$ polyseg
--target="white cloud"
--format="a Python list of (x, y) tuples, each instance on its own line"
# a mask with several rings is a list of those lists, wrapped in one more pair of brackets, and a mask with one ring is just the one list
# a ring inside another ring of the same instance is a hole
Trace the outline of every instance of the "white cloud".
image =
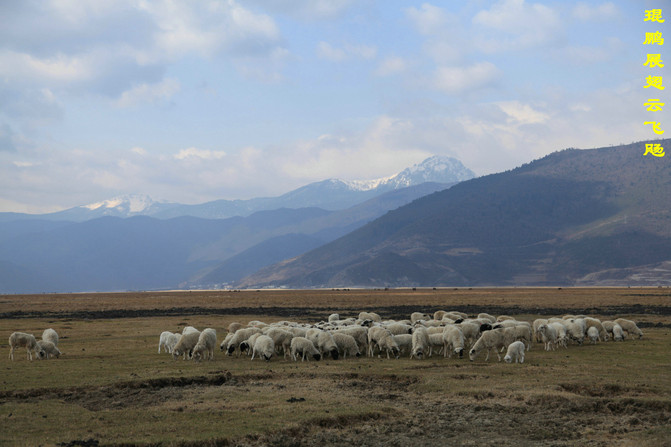
[(156, 84), (148, 84), (144, 83), (122, 93), (121, 97), (116, 101), (116, 105), (120, 107), (131, 107), (143, 103), (154, 103), (160, 101), (169, 99), (180, 90), (180, 83), (174, 79), (166, 79)]
[(341, 49), (335, 48), (328, 43), (323, 41), (320, 41), (317, 46), (317, 54), (320, 58), (331, 61), (335, 62), (339, 62), (345, 60), (346, 56), (345, 51)]
[(528, 104), (524, 104), (519, 101), (508, 101), (502, 102), (495, 103), (508, 117), (507, 123), (518, 124), (536, 124), (545, 122), (549, 119), (549, 115), (534, 109)]
[(353, 5), (357, 2), (353, 0), (247, 0), (246, 2), (256, 5), (273, 12), (277, 12), (290, 15), (301, 20), (314, 21), (333, 19), (339, 17)]
[(341, 62), (347, 59), (354, 58), (367, 60), (375, 58), (377, 53), (376, 47), (367, 45), (353, 45), (349, 44), (342, 48), (337, 48), (324, 41), (320, 41), (317, 45), (316, 53), (319, 58), (335, 62)]
[(408, 65), (404, 59), (400, 57), (388, 57), (381, 62), (375, 71), (376, 76), (388, 76), (400, 73), (406, 70)]
[(572, 11), (572, 16), (582, 21), (603, 20), (608, 20), (618, 16), (619, 12), (618, 8), (611, 2), (603, 3), (599, 5), (595, 5), (591, 3), (580, 2), (575, 5)]
[(491, 85), (501, 76), (501, 71), (493, 64), (489, 62), (482, 62), (466, 67), (438, 67), (435, 72), (433, 80), (433, 87), (448, 94), (458, 94), (482, 88)]
[(194, 147), (189, 148), (180, 150), (179, 153), (174, 156), (175, 159), (180, 160), (192, 160), (196, 159), (205, 160), (215, 160), (224, 158), (226, 155), (226, 151), (218, 151), (204, 150), (198, 149)]
[(475, 42), (476, 46), (482, 51), (489, 53), (511, 50), (522, 50), (530, 48), (543, 46), (558, 40), (564, 30), (558, 13), (551, 8), (539, 3), (527, 3), (523, 0), (501, 0), (495, 4), (488, 10), (483, 10), (477, 13), (472, 20), (475, 25), (481, 27), (481, 32), (475, 33), (478, 37)]
[(409, 18), (416, 28), (419, 33), (426, 35), (430, 35), (443, 32), (450, 19), (450, 15), (440, 8), (427, 3), (424, 3), (419, 9), (412, 7), (406, 9), (406, 16)]

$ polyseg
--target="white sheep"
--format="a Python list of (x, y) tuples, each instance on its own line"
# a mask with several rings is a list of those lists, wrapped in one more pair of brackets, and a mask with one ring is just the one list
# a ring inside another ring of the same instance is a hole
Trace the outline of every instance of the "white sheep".
[(552, 322), (548, 325), (553, 327), (556, 333), (556, 337), (555, 346), (561, 346), (567, 349), (568, 345), (568, 337), (567, 333), (566, 326), (560, 323), (556, 322)]
[(376, 313), (372, 312), (365, 312), (365, 311), (359, 313), (358, 318), (360, 320), (370, 320), (374, 322), (378, 322), (378, 323), (382, 321), (381, 317)]
[(309, 361), (310, 355), (314, 360), (318, 361), (321, 359), (321, 355), (317, 349), (312, 342), (308, 339), (304, 337), (294, 337), (291, 342), (291, 355), (293, 360), (297, 362), (297, 356), (301, 356), (303, 362), (307, 358)]
[(477, 317), (479, 319), (485, 319), (489, 321), (491, 323), (495, 323), (497, 318), (487, 313), (479, 313)]
[(392, 337), (397, 346), (399, 350), (399, 355), (410, 355), (412, 348), (412, 334), (400, 334), (398, 335), (392, 335)]
[(514, 361), (516, 363), (524, 363), (525, 349), (524, 345), (521, 341), (517, 341), (512, 343), (508, 346), (507, 352), (504, 358), (506, 363), (510, 363)]
[(360, 326), (347, 326), (349, 327), (340, 328), (333, 333), (343, 333), (352, 336), (356, 341), (360, 352), (362, 353), (367, 352), (368, 348), (368, 328)]
[(198, 342), (200, 336), (200, 332), (196, 330), (196, 332), (190, 331), (182, 336), (179, 341), (174, 347), (172, 353), (173, 360), (182, 355), (185, 361), (190, 356), (191, 352)]
[(625, 337), (624, 331), (620, 325), (616, 323), (614, 323), (612, 328), (613, 332), (613, 340), (616, 341), (624, 341)]
[(569, 338), (575, 341), (580, 345), (583, 343), (585, 336), (585, 332), (586, 330), (584, 326), (584, 320), (580, 319), (573, 320), (569, 320), (566, 324), (567, 334)]
[(267, 335), (259, 335), (256, 339), (254, 343), (253, 348), (252, 361), (257, 355), (267, 361), (270, 360), (275, 351), (275, 345), (272, 338)]
[(48, 359), (52, 356), (59, 358), (61, 354), (61, 352), (54, 343), (49, 341), (41, 340), (36, 342), (35, 352), (38, 359)]
[(420, 359), (427, 356), (430, 346), (429, 336), (425, 328), (421, 327), (417, 327), (412, 335), (412, 345), (411, 358), (415, 358)]
[(214, 351), (217, 344), (217, 339), (216, 330), (212, 328), (206, 328), (200, 333), (198, 341), (192, 351), (191, 358), (196, 361), (200, 361), (202, 359), (214, 360)]
[(447, 326), (441, 335), (443, 341), (444, 357), (451, 357), (451, 353), (453, 352), (462, 358), (465, 345), (465, 338), (460, 326)]
[(592, 326), (590, 326), (587, 331), (587, 336), (590, 340), (592, 344), (596, 344), (599, 339), (599, 331), (596, 327)]
[(338, 347), (331, 333), (326, 331), (320, 331), (317, 335), (317, 341), (316, 346), (320, 351), (323, 358), (326, 353), (330, 354), (330, 355), (333, 360), (337, 360), (339, 357)]
[(505, 346), (505, 336), (502, 329), (498, 329), (496, 330), (490, 330), (483, 332), (481, 336), (472, 347), (469, 353), (469, 360), (474, 361), (483, 350), (487, 350), (487, 355), (484, 361), (488, 361), (491, 349), (495, 351), (500, 362), (501, 358), (498, 350)]
[(175, 334), (169, 331), (163, 331), (160, 336), (158, 348), (158, 353), (161, 353), (161, 348), (163, 348), (165, 352), (172, 353), (172, 350), (177, 343), (182, 334)]
[(503, 328), (503, 330), (506, 337), (506, 346), (515, 341), (522, 341), (525, 345), (527, 350), (529, 350), (531, 346), (533, 337), (532, 334), (531, 326), (528, 324), (521, 323), (523, 324), (516, 324), (512, 326)]
[(253, 347), (256, 341), (259, 336), (264, 335), (262, 332), (252, 333), (252, 335), (244, 341), (240, 343), (239, 348), (240, 353), (246, 352), (248, 356), (252, 356), (253, 352)]
[(413, 324), (417, 323), (419, 321), (427, 321), (432, 319), (430, 315), (424, 313), (418, 312), (414, 312), (410, 315), (410, 319)]
[(248, 339), (252, 335), (256, 333), (262, 333), (261, 329), (257, 327), (250, 327), (246, 328), (242, 328), (236, 331), (230, 339), (228, 340), (226, 345), (220, 346), (225, 348), (227, 355), (232, 355), (237, 349), (238, 353), (238, 358), (242, 351), (240, 348), (240, 344)]
[(10, 351), (9, 356), (10, 360), (14, 360), (14, 356), (13, 353), (16, 348), (25, 347), (27, 351), (28, 360), (32, 361), (32, 353), (31, 351), (35, 349), (37, 342), (34, 335), (21, 332), (15, 332), (10, 335), (9, 340)]
[(410, 325), (405, 324), (403, 323), (395, 322), (384, 327), (393, 335), (407, 334), (411, 334), (413, 329), (414, 328)]
[(44, 330), (42, 336), (42, 340), (47, 341), (52, 343), (56, 346), (58, 346), (59, 338), (58, 334), (57, 333), (54, 329), (50, 328)]
[(550, 322), (546, 319), (535, 319), (532, 324), (532, 328), (534, 336), (536, 342), (542, 342), (542, 336), (538, 330), (539, 326), (542, 324), (547, 324)]
[(351, 357), (353, 355), (359, 358), (361, 354), (356, 340), (352, 336), (341, 332), (333, 333), (333, 339), (337, 346), (339, 351), (342, 355), (343, 359), (345, 359), (348, 353)]
[(443, 333), (442, 331), (439, 333), (434, 333), (428, 334), (429, 346), (429, 351), (428, 355), (430, 358), (435, 350), (439, 354), (443, 353), (444, 351)]
[(464, 336), (465, 343), (470, 347), (475, 343), (480, 336), (480, 324), (473, 322), (461, 322), (459, 326)]
[(552, 324), (541, 324), (538, 329), (538, 332), (541, 334), (544, 345), (546, 351), (554, 350), (557, 342), (557, 332), (555, 328)]
[(332, 323), (340, 320), (340, 318), (339, 314), (335, 313), (328, 316), (328, 322)]
[(637, 335), (639, 339), (643, 337), (643, 333), (638, 327), (635, 322), (627, 319), (619, 318), (613, 321), (617, 323), (628, 336)]
[(273, 341), (274, 345), (277, 351), (281, 347), (283, 351), (284, 359), (290, 354), (290, 349), (291, 341), (294, 336), (292, 332), (278, 327), (272, 327), (267, 329), (264, 333), (270, 337)]
[(588, 332), (590, 327), (595, 327), (598, 331), (599, 337), (602, 341), (606, 342), (609, 338), (608, 333), (600, 320), (592, 317), (585, 317), (584, 319)]

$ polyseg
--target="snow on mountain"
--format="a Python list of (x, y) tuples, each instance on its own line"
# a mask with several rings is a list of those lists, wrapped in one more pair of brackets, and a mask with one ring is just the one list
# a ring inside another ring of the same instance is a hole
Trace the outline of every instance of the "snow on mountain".
[(422, 162), (406, 169), (395, 175), (374, 180), (354, 181), (344, 182), (353, 190), (365, 191), (373, 189), (381, 188), (385, 190), (397, 189), (427, 182), (450, 183), (468, 180), (475, 177), (474, 173), (463, 165), (459, 160), (449, 157), (436, 155), (426, 159)]
[[(312, 183), (275, 197), (265, 197), (242, 200), (217, 200), (195, 205), (188, 205), (175, 203), (157, 202), (144, 194), (129, 194), (40, 216), (53, 220), (83, 221), (106, 216), (120, 217), (147, 216), (163, 219), (186, 216), (214, 219), (221, 219), (236, 216), (248, 216), (257, 211), (292, 208), (316, 207), (332, 211), (345, 209), (387, 192), (429, 182), (446, 185), (473, 178), (474, 174), (459, 161), (453, 158), (441, 156), (433, 156), (394, 175), (371, 180), (349, 180), (330, 179)], [(5, 218), (14, 220), (15, 216), (9, 216)]]
[(82, 206), (92, 211), (95, 210), (115, 210), (122, 213), (129, 214), (138, 214), (149, 209), (151, 207), (156, 203), (148, 195), (140, 194), (131, 194), (129, 195), (119, 196), (114, 198)]

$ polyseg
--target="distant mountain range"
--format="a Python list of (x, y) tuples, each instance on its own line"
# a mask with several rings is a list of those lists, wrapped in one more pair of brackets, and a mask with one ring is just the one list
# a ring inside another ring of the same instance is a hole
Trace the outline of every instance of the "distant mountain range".
[(284, 208), (301, 208), (316, 207), (331, 211), (346, 209), (387, 192), (428, 182), (450, 184), (469, 179), (476, 176), (457, 159), (441, 156), (433, 156), (393, 176), (372, 180), (348, 181), (333, 179), (312, 183), (277, 197), (256, 198), (244, 200), (218, 200), (195, 205), (156, 202), (146, 195), (134, 194), (117, 197), (48, 214), (34, 215), (11, 213), (0, 213), (0, 222), (25, 218), (36, 218), (80, 222), (105, 216), (122, 217), (147, 216), (163, 219), (185, 216), (198, 217), (208, 219), (221, 219), (237, 216), (248, 216), (256, 212)]
[[(0, 293), (18, 293), (139, 290), (185, 287), (221, 287), (275, 262), (299, 255), (344, 235), (389, 211), (430, 193), (450, 187), (456, 182), (453, 178), (467, 178), (474, 175), (457, 161), (435, 157), (387, 179), (353, 184), (339, 181), (318, 182), (276, 198), (212, 202), (201, 205), (158, 204), (145, 196), (133, 195), (74, 208), (62, 212), (35, 216), (7, 213), (0, 215)], [(245, 204), (237, 209), (243, 215), (216, 219), (198, 218), (187, 213), (221, 215), (235, 211), (235, 202)], [(342, 209), (330, 210), (325, 206), (354, 203)], [(323, 207), (301, 207), (297, 205), (317, 202)], [(447, 182), (425, 182), (424, 179), (439, 179)], [(295, 204), (297, 208), (279, 207), (288, 203)], [(249, 209), (259, 209), (250, 214)]]
[[(474, 286), (671, 285), (671, 159), (645, 156), (645, 141), (622, 146), (588, 150), (569, 149), (554, 153), (513, 170), (466, 181), (446, 190), (431, 194), (393, 211), (342, 237), (302, 255), (263, 269), (239, 282), (238, 287), (283, 287), (300, 288), (319, 287)], [(668, 148), (671, 139), (657, 142)]]

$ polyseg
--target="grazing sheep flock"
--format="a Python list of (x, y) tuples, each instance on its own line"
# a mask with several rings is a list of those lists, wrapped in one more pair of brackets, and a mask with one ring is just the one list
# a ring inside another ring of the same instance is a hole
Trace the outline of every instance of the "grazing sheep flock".
[[(486, 352), (484, 361), (488, 361), (493, 351), (501, 362), (501, 353), (506, 352), (504, 359), (506, 363), (524, 363), (526, 351), (530, 350), (534, 342), (542, 343), (546, 351), (567, 348), (572, 343), (581, 345), (587, 340), (594, 344), (598, 341), (622, 341), (627, 337), (644, 335), (632, 320), (601, 321), (593, 317), (568, 315), (529, 322), (505, 315), (495, 317), (484, 312), (473, 318), (459, 311), (437, 311), (432, 315), (415, 311), (406, 321), (384, 320), (376, 313), (362, 311), (357, 317), (342, 319), (338, 313), (331, 314), (326, 321), (313, 324), (284, 321), (267, 324), (260, 321), (251, 321), (246, 325), (231, 322), (227, 333), (220, 345), (220, 350), (228, 356), (245, 354), (269, 361), (275, 356), (291, 357), (293, 361), (318, 360), (329, 358), (335, 360), (366, 354), (370, 357), (398, 358), (405, 355), (410, 358), (423, 359), (435, 355), (462, 357), (466, 351), (471, 361)], [(217, 332), (209, 327), (201, 333), (193, 327), (185, 327), (181, 334), (164, 332), (160, 335), (159, 353), (162, 347), (176, 359), (180, 355), (192, 360), (213, 359)]]
[(42, 335), (42, 339), (38, 341), (33, 335), (21, 332), (15, 332), (10, 335), (9, 340), (10, 351), (9, 358), (14, 361), (14, 350), (17, 348), (26, 348), (27, 352), (27, 357), (31, 362), (33, 359), (32, 352), (35, 352), (37, 359), (48, 359), (52, 357), (59, 358), (62, 353), (58, 348), (59, 337), (57, 333), (54, 329), (49, 328), (44, 331)]
[[(542, 343), (546, 351), (567, 348), (571, 342), (582, 346), (586, 339), (592, 344), (609, 341), (623, 341), (627, 338), (642, 337), (643, 333), (633, 321), (621, 318), (611, 321), (601, 321), (593, 317), (568, 315), (544, 319), (537, 319), (531, 323), (503, 315), (496, 317), (482, 312), (475, 319), (459, 311), (437, 311), (432, 315), (414, 311), (406, 321), (384, 320), (376, 313), (362, 312), (356, 317), (343, 319), (336, 313), (330, 315), (328, 320), (313, 324), (284, 321), (268, 324), (258, 321), (250, 321), (247, 325), (231, 323), (219, 349), (230, 356), (236, 353), (238, 357), (244, 353), (270, 361), (273, 356), (282, 355), (285, 360), (289, 356), (295, 361), (348, 358), (366, 354), (370, 357), (386, 355), (388, 359), (404, 356), (422, 359), (437, 355), (461, 357), (466, 350), (472, 362), (485, 351), (487, 362), (493, 350), (501, 362), (501, 353), (507, 350), (506, 362), (523, 363), (525, 350), (530, 350), (533, 342)], [(181, 333), (161, 332), (157, 351), (172, 354), (173, 360), (182, 355), (185, 360), (213, 360), (217, 339), (216, 329), (208, 328), (201, 332), (188, 325)], [(14, 361), (14, 350), (25, 347), (28, 359), (32, 361), (34, 352), (38, 359), (60, 358), (61, 352), (58, 347), (59, 335), (51, 328), (44, 331), (39, 341), (31, 334), (16, 331), (9, 336), (10, 359)]]

